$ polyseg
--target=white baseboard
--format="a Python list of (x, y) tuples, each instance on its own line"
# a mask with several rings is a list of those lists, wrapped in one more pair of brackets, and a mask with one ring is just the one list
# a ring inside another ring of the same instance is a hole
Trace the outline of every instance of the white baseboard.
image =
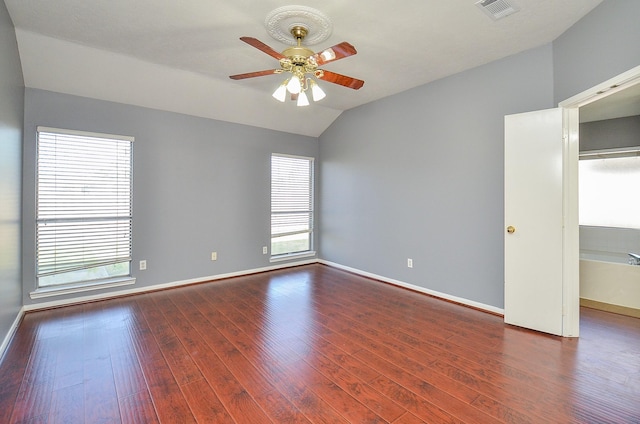
[(285, 263), (281, 263), (271, 266), (229, 273), (172, 282), (143, 287), (139, 287), (126, 290), (121, 290), (105, 293), (87, 296), (76, 297), (68, 299), (24, 305), (23, 309), (25, 312), (52, 308), (87, 302), (100, 300), (130, 295), (171, 288), (217, 280), (269, 271), (314, 263), (318, 263), (318, 259), (314, 258), (308, 260)]
[(434, 297), (439, 298), (464, 305), (499, 315), (504, 316), (504, 309), (462, 298), (443, 293), (418, 286), (397, 280), (378, 275), (325, 260), (318, 260), (318, 262), (323, 264), (357, 274), (366, 277), (378, 280), (415, 291), (427, 294)]
[(381, 281), (446, 300), (468, 306), (499, 315), (504, 315), (504, 309), (443, 293), (364, 271), (329, 261), (313, 258), (308, 260), (283, 263), (266, 267), (210, 276), (155, 285), (135, 288), (88, 296), (76, 297), (69, 299), (25, 305), (20, 313), (63, 306), (80, 303), (136, 294), (170, 288), (235, 277), (314, 263), (319, 263), (354, 273), (366, 277)]
[(0, 359), (2, 359), (5, 352), (11, 340), (16, 332), (19, 325), (25, 313), (25, 309), (23, 306), (19, 311), (15, 319), (0, 346)]

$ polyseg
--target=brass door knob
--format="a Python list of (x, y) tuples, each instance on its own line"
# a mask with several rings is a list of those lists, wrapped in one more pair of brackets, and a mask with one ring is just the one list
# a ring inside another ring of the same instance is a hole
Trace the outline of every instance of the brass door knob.
[(508, 226), (507, 228), (507, 232), (510, 234), (512, 234), (516, 231), (515, 227), (511, 226)]

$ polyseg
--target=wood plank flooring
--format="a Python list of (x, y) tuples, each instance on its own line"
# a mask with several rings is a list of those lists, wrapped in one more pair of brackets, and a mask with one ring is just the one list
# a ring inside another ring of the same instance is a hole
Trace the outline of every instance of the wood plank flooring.
[(640, 423), (640, 320), (584, 308), (581, 312), (581, 339), (563, 339), (504, 325), (502, 318), (361, 277), (322, 265), (307, 266), (27, 314), (0, 364), (0, 423), (403, 423)]

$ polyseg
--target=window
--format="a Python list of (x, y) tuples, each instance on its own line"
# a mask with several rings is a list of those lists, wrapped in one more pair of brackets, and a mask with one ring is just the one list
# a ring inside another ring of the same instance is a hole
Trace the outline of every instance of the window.
[(130, 277), (132, 205), (132, 146), (133, 138), (38, 127), (37, 156), (36, 256), (38, 287), (42, 288), (79, 283), (93, 283), (111, 281), (115, 278)]
[(618, 150), (612, 150), (580, 153), (579, 172), (580, 186), (579, 190), (580, 220), (580, 225), (640, 229), (640, 198), (637, 194), (640, 182), (640, 149)]
[(313, 246), (313, 177), (314, 158), (308, 158), (273, 154), (271, 160), (271, 257), (285, 257), (292, 254), (311, 253)]

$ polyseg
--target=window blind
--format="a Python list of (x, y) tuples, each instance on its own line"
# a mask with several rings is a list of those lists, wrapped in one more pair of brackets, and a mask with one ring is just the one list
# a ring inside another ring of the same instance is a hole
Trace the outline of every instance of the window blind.
[[(279, 155), (273, 154), (271, 162), (271, 225), (272, 247), (274, 239), (301, 234), (310, 235), (313, 229), (313, 158), (307, 158)], [(275, 253), (292, 253), (292, 251), (307, 250), (311, 249), (308, 242), (301, 249), (300, 244), (289, 243), (289, 247), (284, 247), (285, 251), (278, 251)]]
[(62, 130), (39, 127), (37, 143), (37, 249), (36, 256), (38, 277), (131, 261), (132, 187), (132, 138)]

